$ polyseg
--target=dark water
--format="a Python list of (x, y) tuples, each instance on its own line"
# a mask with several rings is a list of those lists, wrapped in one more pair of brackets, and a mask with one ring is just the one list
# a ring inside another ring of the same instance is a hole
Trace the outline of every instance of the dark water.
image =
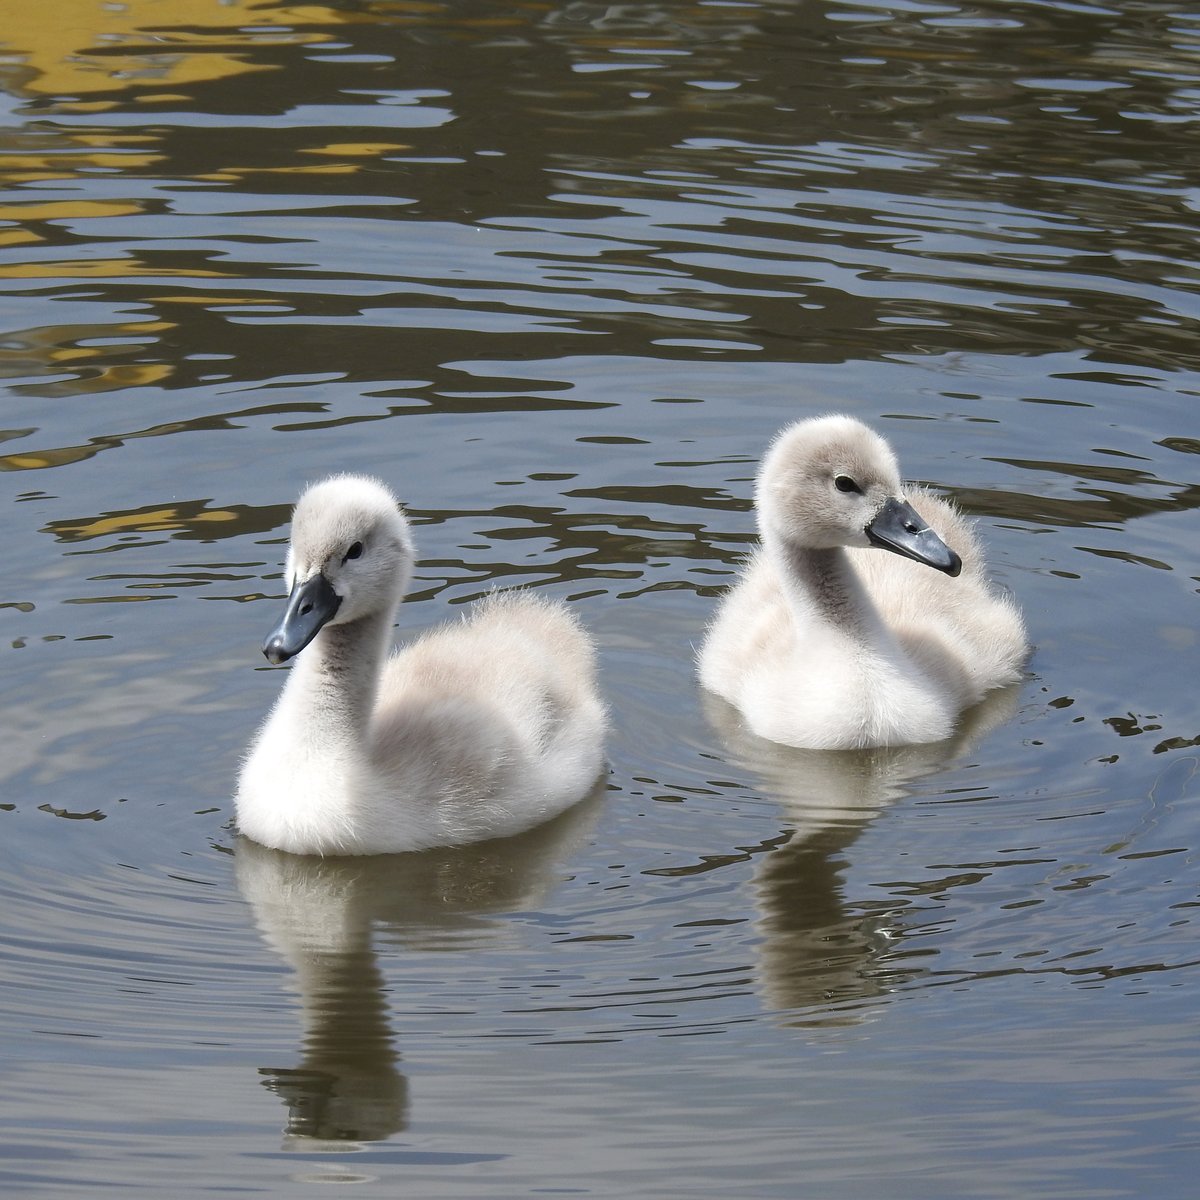
[[(6, 1196), (321, 1194), (444, 1196), (1191, 1197), (1200, 1148), (1197, 609), (1200, 17), (1179, 3), (330, 3), (9, 1), (0, 30), (0, 353), (4, 527), (0, 948), (0, 1183)], [(343, 468), (382, 474), (414, 513), (422, 565), (401, 632), (435, 622), (491, 586), (525, 583), (569, 599), (598, 636), (615, 725), (607, 787), (557, 825), (506, 845), (353, 864), (296, 862), (237, 843), (229, 797), (240, 751), (280, 685), (257, 651), (277, 609), (290, 503), (304, 481)], [(1025, 685), (994, 700), (951, 745), (866, 756), (806, 755), (750, 745), (696, 694), (690, 654), (751, 535), (750, 482), (761, 447), (787, 419), (833, 408), (864, 416), (890, 437), (910, 475), (946, 491), (979, 517), (998, 575), (1021, 598), (1036, 645)]]

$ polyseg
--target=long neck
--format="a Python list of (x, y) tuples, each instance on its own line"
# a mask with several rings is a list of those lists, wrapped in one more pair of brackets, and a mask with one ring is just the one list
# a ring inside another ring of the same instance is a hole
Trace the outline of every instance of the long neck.
[(381, 664), (390, 640), (391, 615), (389, 611), (367, 615), (347, 624), (326, 626), (299, 657), (290, 674), (285, 692), (284, 701), (297, 728), (303, 729), (310, 745), (329, 747), (346, 743), (361, 744), (367, 733), (377, 693)]
[(892, 640), (843, 548), (819, 548), (806, 547), (763, 531), (764, 545), (778, 569), (785, 594), (793, 609), (828, 626), (856, 645), (877, 646)]

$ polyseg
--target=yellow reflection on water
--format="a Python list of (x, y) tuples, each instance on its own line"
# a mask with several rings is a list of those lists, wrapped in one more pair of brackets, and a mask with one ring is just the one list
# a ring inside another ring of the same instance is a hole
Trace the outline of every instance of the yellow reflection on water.
[[(0, 69), (8, 90), (18, 94), (78, 96), (140, 84), (175, 85), (218, 80), (257, 71), (277, 69), (271, 64), (250, 61), (235, 49), (268, 43), (320, 44), (332, 35), (315, 30), (294, 31), (289, 24), (298, 13), (258, 12), (254, 4), (228, 0), (155, 0), (154, 4), (136, 3), (116, 4), (98, 0), (4, 0), (0, 44), (7, 61)], [(314, 9), (305, 19), (307, 24), (335, 24), (341, 16), (334, 10)], [(78, 112), (82, 106), (77, 100), (72, 107)], [(243, 27), (253, 20), (252, 31)]]
[[(255, 165), (222, 167), (219, 171), (197, 174), (192, 178), (213, 182), (237, 182), (256, 175), (339, 175), (358, 173), (362, 168), (362, 163), (353, 161), (343, 161), (334, 163), (315, 163), (277, 167)], [(344, 143), (340, 142), (300, 149), (297, 153), (350, 160), (377, 159), (387, 154), (412, 150), (412, 144), (379, 142)]]
[(382, 142), (340, 143), (329, 143), (324, 146), (304, 149), (300, 153), (335, 156), (354, 157), (372, 157), (395, 151), (405, 151), (413, 149), (411, 144), (390, 143)]
[[(161, 155), (151, 154), (91, 152), (83, 150), (65, 153), (60, 150), (43, 154), (19, 153), (5, 153), (0, 145), (0, 177), (10, 182), (16, 182), (74, 177), (83, 166), (105, 170), (121, 170), (140, 169), (161, 161)], [(82, 142), (87, 139), (75, 136), (74, 141)]]
[(65, 201), (0, 203), (0, 220), (32, 221), (76, 219), (133, 215), (141, 213), (143, 209), (140, 204), (122, 201), (102, 201), (78, 199)]
[(118, 534), (172, 531), (192, 528), (198, 525), (236, 521), (240, 518), (236, 512), (221, 509), (201, 510), (194, 503), (186, 506), (166, 506), (134, 512), (120, 512), (105, 514), (92, 518), (53, 522), (46, 528), (61, 540), (74, 542)]
[(159, 268), (147, 266), (132, 259), (72, 260), (23, 262), (0, 265), (0, 278), (36, 278), (69, 279), (73, 278), (176, 277), (224, 278), (226, 273), (196, 268), (180, 268), (175, 266)]
[(37, 470), (66, 465), (85, 460), (94, 456), (97, 452), (97, 447), (83, 446), (69, 447), (31, 453), (22, 453), (0, 456), (0, 471), (14, 471)]
[(208, 291), (191, 294), (160, 294), (146, 296), (146, 303), (164, 305), (170, 304), (212, 306), (239, 306), (248, 308), (263, 307), (278, 310), (278, 301), (272, 298), (251, 297), (235, 294), (225, 295)]
[(227, 167), (218, 172), (206, 173), (198, 173), (192, 177), (198, 180), (223, 182), (240, 180), (250, 175), (341, 175), (355, 173), (360, 169), (356, 166), (351, 164), (336, 163), (338, 164), (314, 164), (305, 166), (273, 167), (254, 166), (250, 167)]
[(9, 228), (0, 230), (0, 247), (31, 244), (40, 242), (44, 239), (31, 232), (23, 229)]
[[(156, 340), (152, 335), (174, 328), (174, 323), (166, 321), (134, 321), (117, 324), (63, 325), (9, 331), (0, 345), (0, 378), (11, 378), (26, 374), (35, 369), (55, 368), (70, 363), (77, 366), (82, 360), (91, 363), (110, 355), (115, 349), (124, 351), (139, 343), (147, 344)], [(139, 370), (150, 364), (126, 364)], [(87, 345), (90, 340), (101, 344)]]

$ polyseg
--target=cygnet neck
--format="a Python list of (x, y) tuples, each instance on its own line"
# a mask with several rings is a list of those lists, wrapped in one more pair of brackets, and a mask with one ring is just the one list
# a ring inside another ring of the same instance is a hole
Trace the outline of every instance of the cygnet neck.
[(764, 529), (762, 536), (766, 550), (778, 567), (785, 596), (794, 609), (814, 617), (857, 645), (878, 647), (891, 643), (891, 638), (843, 547), (812, 547)]
[(392, 608), (368, 614), (349, 622), (325, 626), (297, 659), (288, 682), (289, 699), (306, 710), (304, 715), (309, 739), (317, 745), (327, 738), (353, 738), (360, 743), (368, 730), (377, 695), (381, 665), (390, 641)]

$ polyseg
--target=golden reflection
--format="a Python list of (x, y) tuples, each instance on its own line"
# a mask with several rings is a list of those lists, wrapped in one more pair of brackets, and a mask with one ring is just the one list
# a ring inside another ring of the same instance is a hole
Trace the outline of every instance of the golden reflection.
[[(50, 534), (60, 543), (76, 544), (97, 539), (120, 539), (142, 534), (170, 533), (189, 540), (213, 541), (229, 536), (259, 536), (272, 533), (287, 521), (291, 509), (286, 505), (257, 507), (238, 505), (211, 509), (205, 499), (159, 503), (136, 509), (118, 510), (53, 521), (41, 528), (40, 532)], [(156, 433), (176, 432), (179, 430), (159, 429)], [(94, 453), (102, 447), (88, 447)], [(109, 444), (120, 444), (119, 438)]]
[[(160, 384), (175, 374), (176, 364), (158, 361), (128, 361), (132, 355), (145, 355), (145, 347), (156, 342), (158, 334), (175, 328), (173, 321), (151, 320), (109, 324), (43, 327), (9, 332), (0, 345), (0, 379), (17, 380), (32, 376), (41, 377), (34, 386), (40, 395), (85, 394)], [(95, 444), (24, 452), (0, 458), (0, 470), (23, 470), (62, 465), (90, 457), (97, 451)], [(25, 378), (22, 387), (31, 386)]]
[(313, 147), (301, 150), (300, 153), (319, 155), (354, 157), (373, 157), (390, 152), (412, 150), (413, 146), (409, 144), (374, 142), (372, 143), (331, 143), (321, 147)]
[(46, 326), (6, 332), (0, 347), (0, 378), (7, 378), (74, 359), (103, 357), (113, 351), (111, 346), (83, 346), (83, 342), (90, 340), (110, 342), (118, 338), (126, 344), (119, 348), (127, 350), (133, 342), (150, 343), (157, 339), (150, 336), (176, 327), (172, 321), (150, 320), (107, 324)]
[[(74, 464), (91, 458), (104, 450), (116, 447), (133, 438), (160, 436), (189, 429), (189, 423), (174, 422), (147, 430), (128, 433), (96, 436), (81, 444), (27, 450), (0, 456), (0, 472), (38, 470)], [(40, 384), (36, 392), (41, 396), (82, 395), (126, 388), (143, 384), (146, 380), (130, 381), (127, 373), (117, 368), (112, 368)], [(160, 379), (171, 374), (171, 368), (164, 366), (158, 369)]]
[(77, 446), (27, 453), (20, 453), (0, 456), (0, 471), (36, 470), (72, 464), (91, 457), (98, 451), (96, 446)]
[(0, 231), (0, 247), (34, 244), (44, 241), (41, 237), (26, 230), (18, 229), (5, 229)]
[[(79, 145), (94, 148), (123, 148), (131, 145), (155, 143), (158, 139), (148, 135), (122, 132), (118, 134), (93, 131), (82, 131), (74, 134), (74, 139)], [(120, 160), (124, 164), (129, 161), (127, 156), (123, 155)], [(158, 161), (154, 158), (146, 161)]]
[[(337, 163), (315, 163), (297, 166), (269, 167), (257, 165), (225, 166), (216, 171), (196, 174), (193, 178), (210, 182), (239, 182), (249, 177), (267, 175), (279, 176), (294, 175), (347, 175), (359, 172), (362, 168), (361, 163), (344, 161)], [(388, 154), (413, 150), (412, 144), (378, 142), (336, 143), (299, 149), (299, 154), (346, 159), (374, 160)]]
[(376, 24), (380, 17), (399, 13), (421, 16), (446, 13), (447, 4), (420, 4), (386, 1), (382, 2), (361, 4), (358, 10), (345, 10), (319, 5), (296, 4), (276, 7), (269, 10), (280, 22), (289, 25), (331, 25)]
[(307, 166), (275, 167), (250, 166), (242, 167), (226, 167), (217, 172), (197, 173), (191, 178), (208, 182), (238, 182), (252, 176), (271, 175), (275, 176), (290, 175), (341, 175), (357, 173), (360, 168), (350, 164), (314, 164)]
[(191, 294), (161, 294), (147, 297), (147, 303), (167, 305), (166, 304), (212, 306), (268, 307), (276, 310), (279, 305), (278, 301), (270, 298), (252, 297), (241, 295), (225, 295), (209, 292)]
[[(31, 153), (7, 153), (0, 149), (0, 178), (12, 183), (72, 178), (83, 168), (126, 171), (144, 169), (160, 161), (162, 157), (154, 154), (90, 151)], [(74, 142), (83, 145), (89, 140), (72, 134)], [(14, 214), (16, 218), (33, 219), (26, 211)], [(33, 205), (14, 205), (13, 208), (29, 208)], [(82, 215), (112, 215), (90, 213)], [(110, 145), (114, 139), (108, 139)]]
[(79, 199), (66, 201), (0, 203), (0, 220), (33, 221), (63, 220), (134, 215), (143, 212), (141, 205), (123, 201), (100, 201)]
[[(299, 31), (289, 27), (297, 12), (262, 10), (256, 4), (226, 0), (155, 0), (155, 4), (114, 4), (96, 0), (5, 0), (0, 40), (9, 61), (0, 71), (6, 89), (18, 95), (55, 95), (76, 97), (146, 84), (178, 86), (276, 69), (273, 64), (249, 61), (245, 51), (262, 44), (312, 45), (329, 40), (332, 34), (310, 29)], [(341, 16), (334, 10), (315, 10), (305, 23), (336, 24)], [(73, 111), (95, 111), (111, 102), (71, 101)]]
[[(188, 107), (193, 100), (188, 86), (281, 68), (254, 55), (256, 48), (281, 45), (318, 46), (339, 36), (336, 25), (369, 23), (379, 19), (373, 5), (351, 12), (319, 5), (273, 7), (254, 0), (157, 0), (152, 4), (116, 4), (98, 0), (6, 0), (0, 25), (0, 88), (17, 97), (55, 96), (58, 111), (84, 114), (105, 112), (131, 104)], [(60, 135), (44, 154), (29, 146), (26, 130), (18, 146), (0, 130), (0, 183), (15, 185), (75, 177), (81, 169), (141, 172), (162, 161), (162, 156), (139, 148), (145, 144), (157, 145), (161, 137), (124, 130), (101, 132), (81, 130)], [(355, 174), (361, 162), (412, 148), (403, 144), (364, 142), (313, 146), (307, 154), (341, 160), (271, 168), (235, 165), (194, 176), (209, 183), (236, 183), (247, 178), (278, 176), (339, 176)], [(0, 219), (23, 222), (137, 214), (144, 210), (134, 202), (55, 202), (6, 205)], [(0, 278), (93, 278), (165, 273), (117, 262), (74, 262), (6, 265)], [(442, 12), (441, 5), (383, 5), (386, 15)], [(2, 230), (0, 246), (15, 246), (37, 238), (26, 230)], [(68, 137), (78, 149), (55, 153)]]
[(98, 392), (148, 386), (162, 382), (174, 375), (174, 367), (168, 363), (122, 363), (92, 367), (86, 376), (78, 379), (71, 391), (80, 392)]
[(381, 15), (401, 14), (418, 17), (447, 14), (447, 1), (432, 2), (428, 0), (377, 0), (367, 6), (371, 12)]
[[(0, 129), (0, 182), (12, 185), (76, 177), (82, 170), (121, 171), (140, 171), (160, 162), (162, 155), (134, 148), (155, 143), (157, 139), (146, 135), (128, 132), (114, 133), (83, 131), (45, 135), (41, 145), (31, 144), (30, 130), (21, 130), (18, 139)], [(6, 205), (3, 219), (28, 221), (121, 215), (144, 212), (142, 205), (130, 200), (86, 202), (70, 200), (49, 202), (16, 202)], [(0, 69), (0, 84), (5, 79)]]
[(61, 100), (57, 103), (61, 111), (75, 114), (102, 113), (114, 110), (121, 106), (116, 100), (81, 101)]
[(233, 522), (241, 519), (237, 512), (218, 509), (206, 510), (193, 503), (185, 506), (173, 505), (137, 511), (105, 514), (92, 518), (51, 522), (45, 529), (62, 542), (79, 542), (94, 538), (121, 534), (189, 530), (199, 531), (197, 527), (205, 524)]
[(162, 267), (150, 267), (131, 259), (80, 260), (76, 259), (0, 264), (0, 278), (38, 278), (57, 279), (90, 278), (167, 277), (228, 278), (228, 273), (196, 268)]

